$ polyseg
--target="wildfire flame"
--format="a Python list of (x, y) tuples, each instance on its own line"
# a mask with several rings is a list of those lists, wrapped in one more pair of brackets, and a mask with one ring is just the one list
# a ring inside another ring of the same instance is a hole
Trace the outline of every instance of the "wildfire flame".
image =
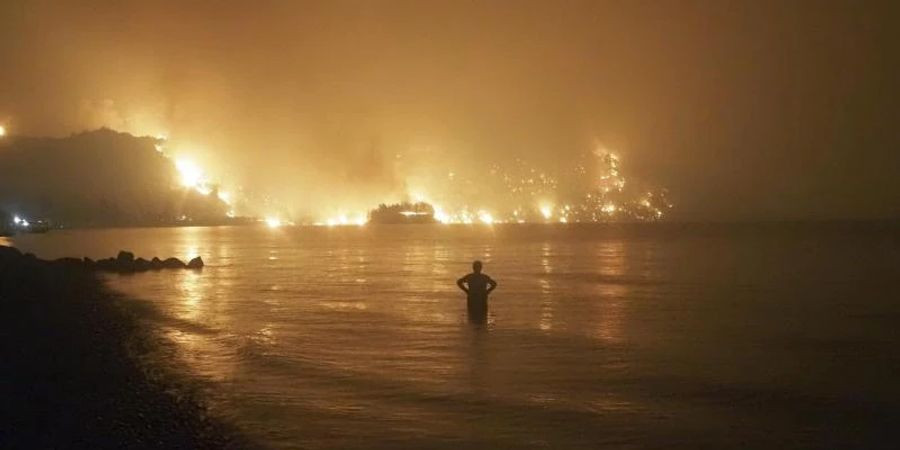
[(266, 225), (270, 228), (278, 228), (282, 226), (283, 224), (282, 220), (280, 218), (272, 216), (268, 216), (270, 217), (266, 217), (265, 221)]
[(175, 163), (177, 169), (180, 175), (180, 181), (183, 186), (189, 188), (193, 188), (195, 189), (199, 187), (203, 181), (204, 177), (202, 169), (192, 161), (187, 159), (178, 159)]

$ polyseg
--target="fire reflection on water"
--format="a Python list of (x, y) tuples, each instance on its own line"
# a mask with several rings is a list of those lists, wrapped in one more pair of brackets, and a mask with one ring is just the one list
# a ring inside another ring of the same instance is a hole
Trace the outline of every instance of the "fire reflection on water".
[(540, 315), (539, 328), (544, 331), (548, 331), (552, 329), (553, 325), (553, 310), (554, 292), (549, 277), (553, 272), (553, 266), (551, 265), (552, 247), (550, 243), (544, 243), (542, 247), (541, 260), (541, 267), (543, 274), (539, 280), (541, 300), (541, 311)]
[[(822, 405), (807, 402), (785, 413), (782, 397), (824, 399), (855, 409), (858, 384), (849, 389), (829, 372), (837, 356), (846, 356), (848, 369), (863, 370), (862, 377), (871, 381), (871, 406), (892, 393), (881, 388), (896, 357), (871, 370), (853, 360), (855, 345), (824, 352), (816, 345), (785, 345), (800, 353), (786, 353), (772, 344), (810, 335), (845, 342), (894, 342), (888, 328), (868, 335), (865, 321), (848, 328), (846, 304), (837, 302), (822, 322), (806, 320), (806, 312), (823, 307), (822, 300), (883, 298), (863, 305), (858, 312), (889, 311), (893, 306), (878, 288), (895, 269), (887, 253), (875, 266), (852, 264), (883, 249), (883, 237), (838, 246), (844, 254), (810, 270), (847, 283), (809, 283), (810, 298), (797, 300), (794, 273), (768, 272), (758, 262), (776, 256), (790, 258), (784, 264), (817, 264), (806, 251), (786, 255), (784, 243), (806, 250), (806, 238), (776, 236), (746, 242), (743, 227), (734, 238), (700, 237), (693, 231), (674, 242), (666, 229), (546, 227), (488, 229), (435, 227), (369, 227), (365, 229), (283, 229), (276, 233), (245, 228), (85, 230), (13, 237), (18, 248), (48, 259), (68, 254), (103, 257), (122, 247), (142, 256), (202, 256), (208, 265), (202, 272), (163, 271), (110, 277), (110, 287), (125, 293), (121, 301), (150, 301), (158, 311), (143, 316), (172, 340), (170, 359), (210, 383), (211, 413), (223, 413), (270, 447), (313, 448), (389, 447), (401, 441), (412, 448), (428, 439), (445, 448), (591, 448), (590, 443), (639, 443), (651, 430), (658, 448), (673, 442), (705, 442), (718, 449), (716, 438), (753, 426), (738, 438), (756, 439), (759, 424), (776, 431), (786, 428), (782, 417), (806, 414)], [(472, 258), (486, 259), (485, 271), (500, 282), (490, 307), (497, 319), (487, 327), (466, 322), (466, 300), (453, 281), (469, 271)], [(746, 401), (746, 388), (778, 394), (770, 406)], [(759, 270), (752, 295), (732, 275), (739, 270)], [(745, 256), (719, 272), (709, 270), (726, 249)], [(854, 298), (859, 282), (875, 268), (874, 289)], [(792, 433), (757, 443), (760, 448), (806, 436)], [(759, 338), (733, 332), (731, 324), (765, 330)], [(323, 302), (362, 304), (368, 308), (327, 308)], [(737, 385), (708, 395), (695, 387)], [(761, 364), (774, 354), (786, 366)], [(772, 305), (759, 305), (761, 295), (775, 295)], [(770, 306), (785, 317), (773, 321)], [(698, 423), (714, 423), (710, 428), (695, 428)], [(266, 259), (277, 248), (279, 260)], [(831, 229), (820, 240), (835, 238)]]
[[(328, 411), (339, 411), (355, 420), (371, 420), (367, 412), (379, 410), (388, 395), (389, 420), (403, 424), (431, 420), (456, 423), (454, 412), (440, 408), (422, 414), (423, 405), (400, 399), (408, 391), (449, 398), (460, 395), (570, 410), (628, 408), (623, 399), (611, 404), (606, 393), (585, 391), (584, 384), (571, 393), (567, 387), (541, 381), (545, 371), (562, 363), (581, 380), (595, 376), (587, 371), (601, 362), (575, 369), (582, 358), (608, 343), (622, 342), (626, 333), (629, 288), (622, 278), (631, 276), (626, 243), (615, 241), (578, 242), (530, 234), (520, 241), (490, 230), (458, 230), (448, 237), (437, 227), (365, 230), (285, 229), (278, 233), (251, 234), (251, 229), (192, 228), (151, 231), (162, 236), (146, 248), (135, 248), (135, 253), (202, 257), (208, 265), (201, 271), (168, 271), (117, 278), (114, 286), (132, 295), (153, 301), (169, 319), (160, 325), (178, 357), (203, 379), (227, 384), (224, 403), (246, 417), (286, 401), (305, 405), (277, 413), (278, 426), (290, 430), (299, 414), (316, 425), (327, 426)], [(465, 295), (456, 288), (455, 280), (470, 271), (473, 258), (485, 261), (485, 271), (500, 282), (491, 302), (487, 326), (476, 326), (467, 322)], [(129, 231), (113, 231), (109, 240), (122, 241)]]
[[(210, 233), (216, 230), (194, 227), (174, 228), (176, 248), (169, 252), (188, 260), (200, 255), (208, 265), (203, 271), (188, 270), (168, 273), (148, 274), (152, 276), (175, 277), (171, 288), (175, 294), (167, 304), (164, 312), (177, 320), (175, 324), (191, 323), (195, 326), (163, 326), (164, 334), (177, 345), (178, 356), (189, 363), (192, 369), (205, 378), (215, 381), (226, 381), (232, 378), (238, 369), (238, 361), (232, 358), (214, 357), (223, 354), (223, 349), (237, 336), (232, 332), (222, 334), (222, 329), (232, 327), (237, 319), (227, 308), (227, 298), (234, 295), (235, 282), (233, 272), (224, 270), (222, 276), (210, 277), (210, 272), (215, 272), (215, 266), (226, 266), (230, 264), (233, 249), (231, 245), (210, 245)], [(247, 339), (263, 342), (274, 342), (274, 330), (263, 326), (260, 334), (246, 334)], [(214, 261), (213, 267), (208, 266), (210, 261)]]
[(626, 244), (620, 241), (603, 242), (598, 250), (600, 261), (598, 272), (600, 276), (600, 282), (596, 284), (595, 292), (599, 298), (597, 302), (593, 302), (597, 311), (594, 318), (596, 323), (592, 335), (599, 340), (612, 343), (618, 343), (623, 340), (626, 306), (628, 301), (629, 289), (627, 284), (623, 277), (626, 272)]
[(180, 298), (182, 299), (181, 306), (178, 310), (173, 311), (180, 319), (189, 320), (197, 320), (201, 319), (201, 315), (207, 312), (204, 308), (205, 288), (204, 290), (202, 274), (195, 271), (183, 271), (177, 275), (178, 277), (176, 284)]

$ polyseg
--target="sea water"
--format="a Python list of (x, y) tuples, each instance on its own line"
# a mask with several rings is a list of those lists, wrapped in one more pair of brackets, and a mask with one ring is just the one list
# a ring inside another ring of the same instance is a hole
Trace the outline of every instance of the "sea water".
[[(122, 302), (153, 306), (147, 317), (173, 349), (174, 363), (204, 385), (213, 411), (264, 444), (284, 448), (342, 449), (383, 448), (423, 449), (438, 448), (889, 448), (897, 443), (896, 414), (900, 407), (900, 293), (900, 227), (887, 223), (698, 224), (297, 227), (238, 227), (76, 230), (14, 237), (14, 245), (43, 257), (109, 257), (124, 248), (144, 257), (202, 257), (207, 265), (202, 271), (167, 271), (105, 277), (112, 288), (126, 295)], [(500, 286), (491, 297), (487, 324), (469, 323), (464, 296), (454, 284), (477, 258)]]

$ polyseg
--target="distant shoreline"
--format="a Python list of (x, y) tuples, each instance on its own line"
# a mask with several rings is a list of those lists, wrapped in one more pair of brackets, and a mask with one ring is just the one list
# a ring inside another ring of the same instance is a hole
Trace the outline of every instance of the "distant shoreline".
[[(328, 224), (316, 222), (286, 222), (273, 228), (311, 228), (334, 229), (354, 229), (362, 227), (401, 228), (407, 227), (464, 228), (485, 227), (534, 228), (538, 227), (557, 228), (603, 228), (629, 226), (638, 227), (682, 227), (686, 226), (715, 227), (729, 226), (734, 227), (753, 227), (786, 226), (796, 227), (811, 226), (845, 226), (849, 225), (882, 226), (900, 226), (900, 217), (880, 217), (876, 218), (779, 218), (746, 220), (742, 219), (666, 219), (649, 221), (635, 220), (616, 220), (593, 222), (561, 222), (557, 221), (503, 222), (484, 223), (477, 221), (466, 223), (457, 222), (443, 223), (438, 221), (418, 222), (405, 222), (371, 221), (361, 225), (352, 223), (340, 224)], [(51, 227), (48, 231), (115, 229), (144, 229), (226, 227), (264, 228), (269, 227), (264, 219), (251, 217), (237, 217), (231, 219), (221, 220), (178, 222), (134, 223), (81, 224), (71, 226)], [(0, 237), (10, 237), (20, 234), (42, 234), (0, 229)]]
[(165, 368), (151, 366), (142, 362), (157, 346), (150, 330), (116, 300), (117, 296), (108, 291), (92, 272), (38, 259), (10, 247), (0, 246), (0, 328), (5, 335), (0, 338), (0, 366), (4, 379), (0, 386), (3, 403), (0, 409), (0, 444), (1, 448), (145, 448), (245, 448), (254, 446), (234, 428), (209, 416), (201, 398)]
[[(900, 218), (849, 218), (847, 219), (778, 219), (756, 220), (675, 220), (645, 221), (574, 222), (565, 223), (557, 222), (530, 222), (526, 223), (500, 222), (491, 224), (477, 223), (367, 223), (363, 225), (350, 224), (330, 225), (307, 223), (285, 224), (277, 228), (351, 229), (355, 229), (368, 227), (389, 228), (440, 228), (444, 227), (461, 228), (517, 227), (580, 228), (603, 228), (625, 226), (654, 227), (682, 227), (686, 226), (719, 227), (723, 226), (746, 227), (789, 226), (795, 227), (812, 226), (892, 226), (900, 226)], [(85, 225), (52, 229), (52, 231), (109, 229), (176, 228), (233, 227), (266, 228), (265, 222), (255, 221), (240, 223), (202, 223), (180, 224), (159, 224)]]

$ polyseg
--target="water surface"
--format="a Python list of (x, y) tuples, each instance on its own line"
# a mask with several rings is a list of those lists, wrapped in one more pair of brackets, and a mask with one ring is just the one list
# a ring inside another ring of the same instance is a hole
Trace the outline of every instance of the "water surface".
[[(887, 448), (897, 442), (894, 413), (900, 405), (897, 280), (900, 275), (900, 230), (884, 224), (773, 225), (447, 226), (378, 226), (335, 228), (177, 228), (62, 231), (13, 238), (15, 245), (44, 257), (77, 256), (108, 257), (125, 248), (145, 257), (204, 257), (204, 271), (172, 271), (108, 277), (113, 288), (156, 305), (158, 326), (175, 345), (178, 363), (209, 385), (214, 411), (233, 420), (259, 440), (276, 447), (330, 449), (375, 448)], [(485, 261), (485, 272), (499, 281), (486, 325), (471, 324), (466, 319), (465, 300), (454, 284), (475, 258)]]

